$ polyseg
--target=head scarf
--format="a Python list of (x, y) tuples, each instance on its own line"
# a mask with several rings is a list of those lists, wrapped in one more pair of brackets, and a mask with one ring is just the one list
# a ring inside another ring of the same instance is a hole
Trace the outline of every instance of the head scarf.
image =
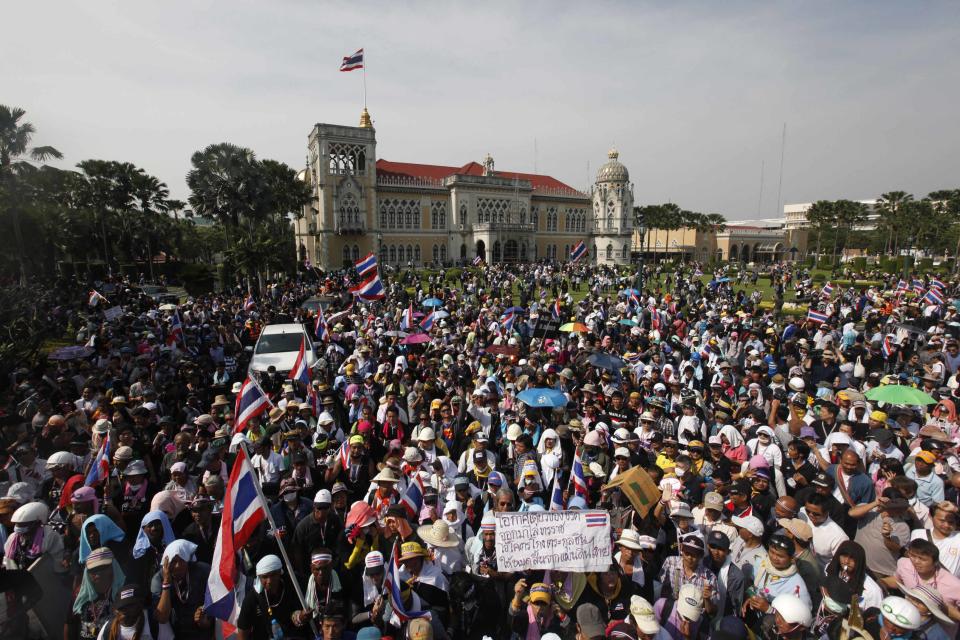
[(262, 558), (256, 565), (256, 579), (254, 583), (254, 590), (258, 593), (263, 592), (263, 586), (260, 580), (259, 576), (283, 570), (283, 564), (280, 558), (276, 555), (270, 554)]
[(186, 504), (182, 495), (179, 491), (173, 491), (165, 490), (157, 493), (153, 498), (151, 502), (151, 511), (162, 511), (167, 514), (169, 518), (175, 518), (185, 509)]
[[(36, 522), (40, 523), (33, 533), (28, 554), (31, 557), (37, 557), (42, 553), (45, 530), (44, 524), (49, 516), (49, 510), (45, 504), (40, 502), (32, 502), (20, 507), (14, 512), (13, 517), (15, 523), (27, 523)], [(13, 557), (18, 547), (22, 534), (14, 530), (7, 539), (4, 545), (4, 554), (9, 557)]]
[[(84, 605), (97, 600), (97, 594), (89, 575), (88, 571), (85, 567), (81, 585), (73, 604), (73, 612), (78, 615), (82, 614)], [(115, 600), (126, 580), (125, 575), (116, 559), (108, 548), (103, 547), (96, 550), (98, 553), (109, 554), (112, 560), (113, 579), (109, 595), (108, 596), (111, 601)]]
[(81, 535), (79, 551), (79, 561), (84, 563), (91, 552), (91, 550), (86, 531), (88, 525), (93, 524), (99, 532), (101, 547), (105, 547), (107, 542), (114, 541), (123, 541), (125, 538), (125, 533), (108, 517), (102, 514), (97, 514), (89, 517), (83, 521), (81, 528)]
[(91, 487), (87, 486), (83, 486), (76, 489), (73, 493), (70, 499), (71, 504), (75, 506), (77, 503), (93, 502), (93, 513), (95, 514), (99, 512), (99, 502), (97, 498), (95, 490)]
[(720, 429), (719, 435), (726, 437), (729, 443), (729, 448), (734, 449), (744, 444), (742, 436), (733, 425), (726, 425)]
[(164, 547), (174, 541), (175, 537), (167, 515), (162, 511), (156, 510), (147, 513), (143, 518), (141, 524), (132, 552), (134, 558), (141, 558), (152, 546), (148, 536), (144, 530), (144, 527), (151, 523), (159, 520), (162, 524), (163, 528), (163, 539), (162, 543)]
[[(553, 453), (558, 457), (562, 457), (562, 450), (560, 444), (560, 439), (555, 429), (549, 428), (542, 433), (537, 446), (537, 451), (541, 456), (546, 453)], [(545, 440), (549, 438), (554, 441), (553, 447), (548, 450), (546, 447)]]
[(164, 550), (162, 557), (163, 560), (172, 561), (174, 557), (178, 557), (187, 562), (195, 561), (195, 555), (198, 545), (192, 542), (182, 539), (178, 539), (169, 543)]

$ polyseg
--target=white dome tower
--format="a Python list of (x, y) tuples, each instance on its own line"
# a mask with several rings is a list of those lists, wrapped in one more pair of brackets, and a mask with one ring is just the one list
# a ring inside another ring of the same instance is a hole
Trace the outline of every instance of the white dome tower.
[(608, 152), (608, 161), (599, 170), (592, 190), (593, 210), (593, 222), (592, 233), (594, 242), (591, 248), (596, 264), (625, 264), (630, 262), (631, 240), (633, 228), (633, 186), (629, 181), (629, 171), (619, 160), (619, 152), (614, 148)]

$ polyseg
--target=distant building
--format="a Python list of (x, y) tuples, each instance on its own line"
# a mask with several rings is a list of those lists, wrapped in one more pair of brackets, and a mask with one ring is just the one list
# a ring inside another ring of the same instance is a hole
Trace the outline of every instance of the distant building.
[(470, 264), (477, 256), (487, 263), (522, 262), (544, 259), (567, 261), (571, 250), (581, 240), (587, 245), (589, 262), (612, 264), (629, 261), (633, 219), (633, 186), (617, 152), (612, 149), (589, 192), (580, 191), (550, 176), (497, 170), (489, 154), (482, 163), (470, 162), (458, 167), (393, 161), (377, 158), (376, 132), (365, 108), (358, 127), (317, 123), (308, 136), (307, 167), (298, 175), (310, 185), (313, 198), (294, 225), (298, 258), (327, 269), (343, 267), (374, 251), (382, 263), (393, 265)]
[(684, 260), (711, 261), (770, 262), (799, 259), (805, 255), (807, 247), (806, 230), (786, 230), (781, 220), (746, 220), (729, 222), (722, 231), (703, 231), (690, 227), (684, 227), (676, 230), (648, 229), (641, 245), (639, 233), (634, 233), (634, 252), (643, 256), (644, 262), (679, 257)]
[[(789, 230), (806, 228), (810, 226), (807, 219), (807, 214), (813, 203), (802, 203), (798, 204), (788, 204), (784, 205), (784, 227)], [(867, 206), (868, 210), (866, 223), (856, 228), (859, 230), (871, 230), (876, 229), (879, 217), (879, 213), (876, 210), (877, 199), (870, 200), (861, 200), (855, 201)]]

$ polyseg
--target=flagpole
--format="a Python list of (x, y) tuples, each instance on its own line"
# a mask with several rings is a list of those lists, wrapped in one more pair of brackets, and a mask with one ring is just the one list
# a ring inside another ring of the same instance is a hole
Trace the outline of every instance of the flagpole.
[[(299, 600), (304, 610), (308, 608), (302, 591), (284, 545), (281, 539), (270, 510), (269, 505), (262, 491), (258, 475), (250, 462), (252, 458), (246, 448), (246, 443), (241, 443), (240, 446), (244, 447), (248, 464), (251, 466), (251, 475), (256, 493), (263, 506), (265, 512), (265, 516), (279, 548), (283, 560), (289, 574)], [(312, 613), (310, 617), (310, 626), (315, 636), (320, 635), (317, 628)]]
[(364, 48), (363, 59), (363, 81), (363, 99), (364, 109), (368, 108), (367, 107), (367, 94), (366, 79), (367, 57), (367, 53)]

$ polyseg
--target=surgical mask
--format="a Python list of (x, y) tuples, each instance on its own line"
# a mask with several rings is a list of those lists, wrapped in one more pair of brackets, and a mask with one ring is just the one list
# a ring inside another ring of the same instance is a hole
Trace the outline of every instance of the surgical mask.
[(829, 596), (825, 595), (823, 601), (824, 606), (828, 609), (833, 613), (843, 613), (846, 609), (846, 605), (833, 599)]
[(132, 491), (139, 491), (139, 490), (143, 485), (143, 483), (138, 483), (136, 484), (130, 483), (129, 486)]
[(292, 504), (296, 503), (298, 498), (296, 492), (291, 492), (283, 495), (283, 500), (289, 504)]
[(686, 469), (680, 468), (676, 468), (675, 470), (675, 474), (677, 478), (682, 478), (686, 475), (687, 471)]
[(18, 524), (14, 526), (14, 532), (19, 534), (23, 534), (29, 532), (30, 528), (29, 526), (25, 525)]

